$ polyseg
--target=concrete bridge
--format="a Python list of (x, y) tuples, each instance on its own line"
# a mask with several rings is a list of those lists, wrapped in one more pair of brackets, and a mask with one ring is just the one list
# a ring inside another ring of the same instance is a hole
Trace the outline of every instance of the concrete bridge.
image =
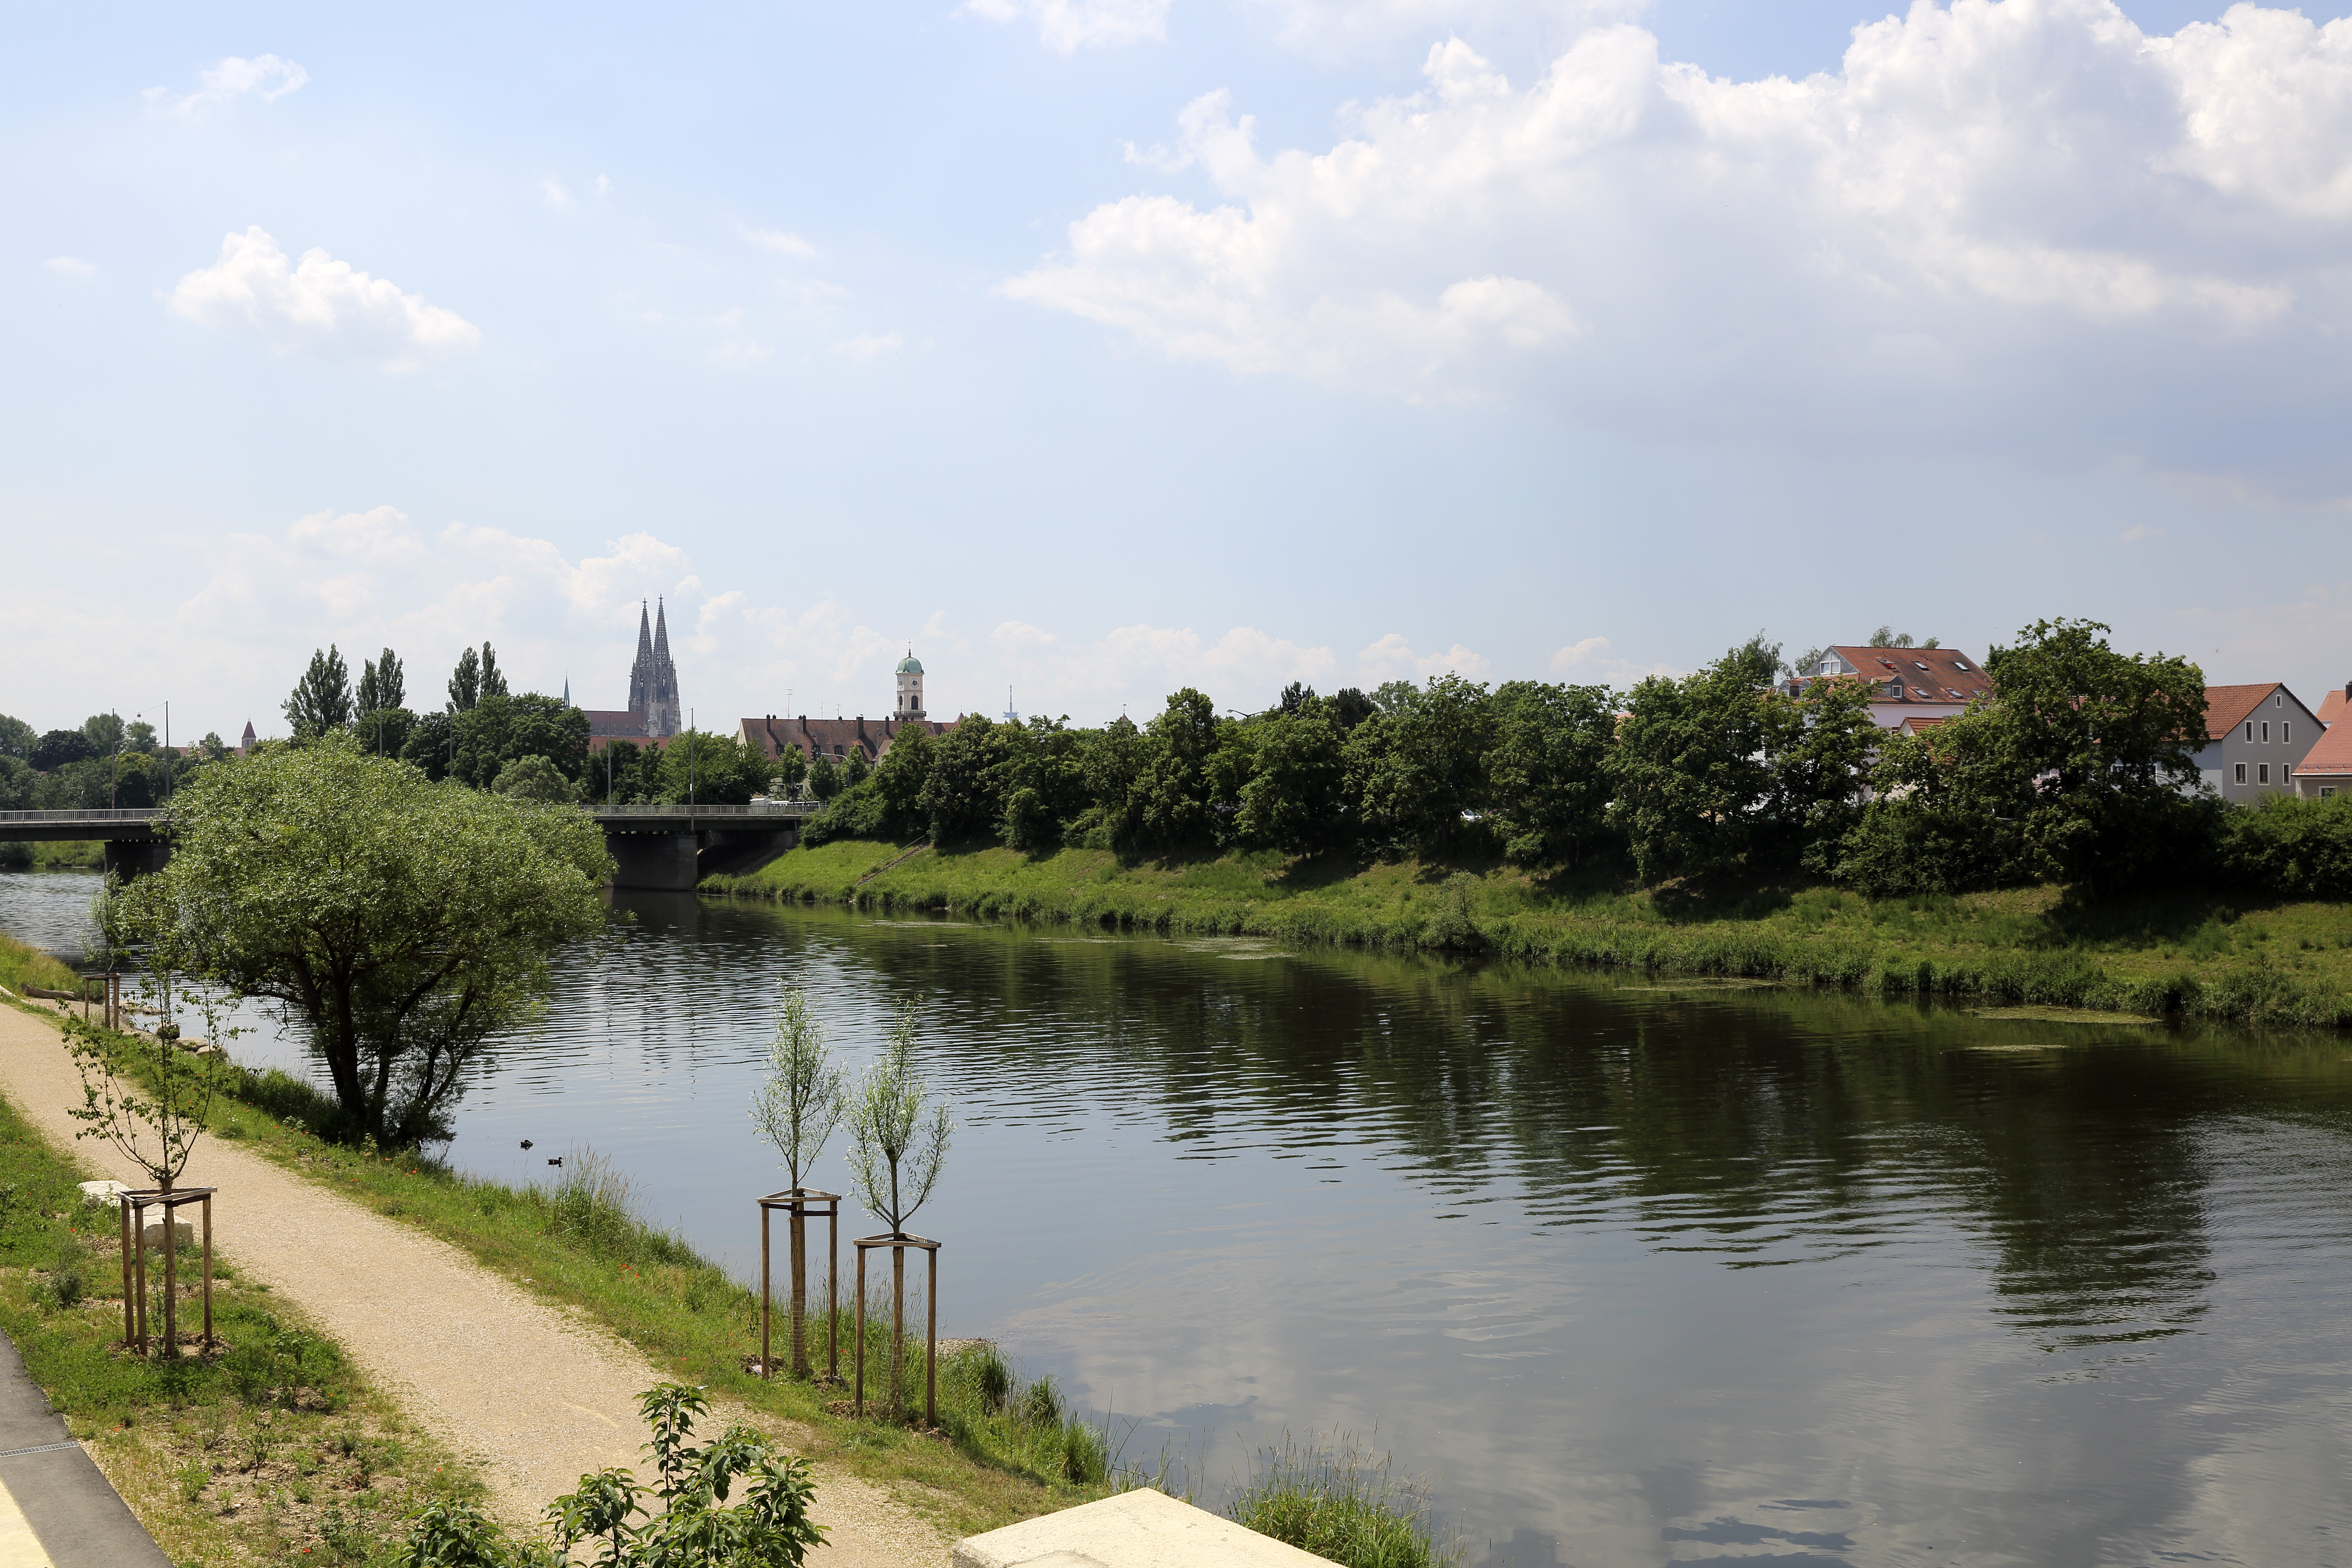
[[(593, 806), (589, 812), (604, 832), (607, 850), (615, 862), (614, 887), (689, 891), (705, 874), (753, 869), (797, 843), (801, 823), (823, 807), (812, 800), (713, 805), (675, 804)], [(105, 844), (105, 867), (127, 879), (163, 868), (170, 856), (170, 812), (168, 808), (0, 812), (0, 841), (100, 840)]]

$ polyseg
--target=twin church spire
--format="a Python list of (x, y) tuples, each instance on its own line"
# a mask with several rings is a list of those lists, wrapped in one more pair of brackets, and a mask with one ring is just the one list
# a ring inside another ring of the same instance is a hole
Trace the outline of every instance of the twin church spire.
[(665, 609), (657, 601), (650, 622), (642, 603), (638, 647), (632, 670), (628, 701), (629, 711), (644, 715), (644, 734), (658, 737), (676, 735), (684, 728), (677, 677), (668, 645)]

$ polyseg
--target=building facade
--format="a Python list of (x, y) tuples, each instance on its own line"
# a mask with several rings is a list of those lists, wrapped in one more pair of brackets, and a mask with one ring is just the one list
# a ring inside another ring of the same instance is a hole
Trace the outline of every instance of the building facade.
[(923, 667), (910, 650), (895, 669), (894, 711), (888, 719), (870, 720), (862, 715), (854, 718), (830, 719), (772, 714), (740, 720), (740, 734), (747, 742), (761, 747), (771, 759), (781, 756), (786, 748), (798, 749), (811, 763), (821, 755), (844, 763), (853, 755), (862, 756), (868, 766), (877, 762), (909, 728), (937, 737), (957, 727), (954, 721), (931, 721), (926, 717)]
[(2293, 790), (2296, 769), (2319, 739), (2325, 727), (2316, 716), (2280, 682), (2206, 688), (2208, 742), (2196, 757), (2202, 782), (2226, 799), (2242, 805)]

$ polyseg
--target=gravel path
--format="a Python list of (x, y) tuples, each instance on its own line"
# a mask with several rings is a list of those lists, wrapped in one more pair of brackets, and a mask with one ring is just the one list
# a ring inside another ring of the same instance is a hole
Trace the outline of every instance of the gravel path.
[[(183, 1184), (216, 1186), (215, 1247), (241, 1271), (296, 1301), (340, 1342), (366, 1376), (398, 1399), (410, 1415), (479, 1466), (501, 1516), (521, 1524), (588, 1470), (639, 1463), (644, 1430), (635, 1410), (637, 1393), (667, 1377), (631, 1347), (529, 1294), (447, 1245), (295, 1175), (248, 1151), (208, 1138), (199, 1143)], [(116, 1180), (141, 1181), (137, 1170), (94, 1139), (77, 1142), (65, 1106), (81, 1103), (80, 1082), (54, 1023), (0, 1005), (0, 1089), (38, 1129)], [(820, 1469), (814, 1515), (832, 1538), (808, 1560), (827, 1568), (945, 1563), (951, 1545), (939, 1531), (871, 1484)], [(791, 1432), (764, 1418), (759, 1424), (790, 1439)], [(714, 1407), (722, 1420), (749, 1413)]]

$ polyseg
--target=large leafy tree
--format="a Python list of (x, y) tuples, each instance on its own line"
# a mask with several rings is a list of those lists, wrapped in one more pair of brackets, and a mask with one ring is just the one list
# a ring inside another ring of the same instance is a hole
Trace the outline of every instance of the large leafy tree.
[(565, 779), (576, 782), (585, 776), (590, 725), (586, 714), (560, 699), (533, 693), (516, 695), (486, 692), (473, 707), (454, 716), (455, 761), (450, 765), (454, 776), (478, 788), (488, 788), (509, 763), (532, 755), (545, 757)]
[(1007, 735), (1005, 756), (1001, 763), (1003, 808), (1000, 830), (1006, 845), (1030, 852), (1053, 847), (1089, 806), (1084, 768), (1085, 732), (1069, 727), (1066, 715), (1052, 719), (1035, 715)]
[(82, 722), (81, 731), (89, 741), (91, 755), (109, 755), (121, 747), (125, 740), (126, 726), (118, 714), (110, 712), (92, 714)]
[(1163, 849), (1205, 845), (1214, 837), (1213, 786), (1209, 765), (1221, 742), (1220, 723), (1212, 700), (1189, 686), (1169, 696), (1164, 709), (1146, 728), (1143, 766), (1129, 788), (1130, 817), (1145, 846)]
[(353, 699), (347, 667), (337, 648), (331, 644), (328, 649), (315, 651), (307, 669), (284, 705), (283, 711), (293, 735), (299, 739), (311, 739), (348, 728), (354, 715)]
[(1870, 684), (1860, 679), (1831, 679), (1812, 680), (1795, 700), (1775, 695), (1765, 701), (1772, 791), (1766, 806), (1773, 846), (1784, 859), (1795, 858), (1816, 874), (1829, 870), (1840, 845), (1860, 818), (1873, 759), (1887, 736), (1870, 717)]
[(1240, 786), (1234, 834), (1242, 842), (1297, 854), (1314, 852), (1342, 842), (1355, 816), (1344, 796), (1347, 773), (1342, 732), (1310, 690), (1301, 702), (1280, 710), (1250, 725), (1246, 732), (1255, 749), (1255, 764), (1247, 783)]
[(692, 801), (702, 804), (743, 804), (767, 789), (771, 765), (762, 748), (738, 736), (688, 731), (669, 739), (659, 754), (659, 785), (655, 798), (674, 802)]
[(233, 767), (205, 768), (180, 791), (173, 813), (174, 854), (163, 871), (133, 882), (126, 895), (153, 965), (272, 1005), (303, 1031), (328, 1071), (348, 1137), (395, 1147), (448, 1136), (444, 1113), (491, 1038), (532, 1011), (545, 993), (551, 951), (602, 926), (601, 885), (611, 873), (600, 832), (583, 812), (427, 781), (419, 771), (336, 735), (310, 747), (266, 749)]
[(2024, 850), (2036, 872), (2091, 893), (2141, 879), (2168, 851), (2184, 804), (2200, 779), (2194, 757), (2206, 740), (2204, 679), (2199, 667), (2179, 657), (2124, 655), (2109, 647), (2106, 626), (2085, 620), (2042, 620), (2022, 630), (2016, 645), (1991, 649), (1984, 666), (1997, 692), (1990, 709), (2005, 795), (2015, 805)]
[(1383, 686), (1374, 699), (1381, 709), (1379, 752), (1363, 765), (1360, 801), (1366, 831), (1395, 849), (1432, 858), (1465, 847), (1476, 832), (1469, 821), (1485, 798), (1487, 752), (1495, 740), (1496, 713), (1484, 684), (1452, 674), (1433, 678), (1421, 689), (1401, 682)]
[[(1688, 678), (1649, 677), (1633, 687), (1608, 768), (1612, 789), (1610, 820), (1624, 836), (1643, 881), (1721, 874), (1740, 863), (1750, 846), (1759, 810), (1774, 786), (1768, 757), (1772, 697), (1758, 688), (1763, 649), (1752, 641)], [(1778, 668), (1777, 650), (1765, 674)]]
[(934, 743), (927, 773), (917, 801), (918, 814), (936, 841), (942, 843), (997, 830), (1004, 816), (1004, 775), (1001, 766), (1007, 758), (1010, 740), (1020, 732), (1017, 726), (994, 722), (977, 713), (968, 715)]
[(1508, 681), (1493, 694), (1494, 736), (1485, 759), (1486, 816), (1508, 858), (1520, 866), (1573, 866), (1604, 835), (1609, 791), (1606, 763), (1615, 740), (1616, 720), (1610, 694), (1604, 688)]
[(97, 748), (83, 731), (78, 729), (53, 731), (43, 734), (33, 746), (29, 759), (36, 769), (44, 773), (54, 772), (98, 754)]
[(38, 736), (29, 724), (11, 716), (0, 715), (0, 756), (5, 756), (30, 763), (38, 742)]

